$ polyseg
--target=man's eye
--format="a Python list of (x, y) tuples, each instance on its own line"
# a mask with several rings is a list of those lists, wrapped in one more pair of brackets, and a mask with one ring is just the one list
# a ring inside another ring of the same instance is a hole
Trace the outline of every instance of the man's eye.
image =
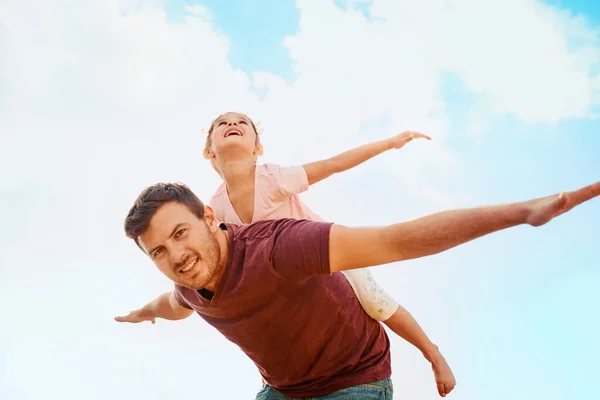
[(176, 238), (180, 237), (185, 231), (185, 229), (180, 229), (180, 230), (176, 232), (175, 237)]
[(154, 257), (156, 257), (162, 252), (162, 248), (157, 249), (154, 253)]

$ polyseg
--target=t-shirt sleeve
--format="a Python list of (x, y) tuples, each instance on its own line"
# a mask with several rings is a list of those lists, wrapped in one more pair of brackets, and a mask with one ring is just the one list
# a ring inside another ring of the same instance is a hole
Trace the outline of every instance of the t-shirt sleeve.
[(274, 238), (271, 259), (273, 267), (279, 275), (286, 279), (299, 282), (314, 276), (330, 274), (329, 245), (330, 230), (333, 223), (307, 220), (286, 219), (280, 220), (281, 224), (278, 228)]
[(175, 300), (181, 307), (192, 310), (192, 308), (189, 304), (185, 299), (183, 294), (181, 291), (181, 287), (177, 285), (175, 285), (174, 292), (173, 290)]
[(281, 199), (284, 199), (303, 192), (309, 188), (308, 179), (306, 172), (303, 166), (299, 166), (283, 167), (271, 164), (265, 165), (265, 166), (274, 184), (277, 196)]

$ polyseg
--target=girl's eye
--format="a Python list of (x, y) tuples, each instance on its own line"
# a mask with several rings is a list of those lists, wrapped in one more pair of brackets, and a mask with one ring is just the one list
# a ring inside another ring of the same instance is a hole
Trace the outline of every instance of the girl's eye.
[(224, 121), (222, 121), (218, 123), (218, 126), (221, 126), (227, 123)]
[(246, 124), (247, 126), (247, 122), (244, 120), (240, 120), (240, 124)]

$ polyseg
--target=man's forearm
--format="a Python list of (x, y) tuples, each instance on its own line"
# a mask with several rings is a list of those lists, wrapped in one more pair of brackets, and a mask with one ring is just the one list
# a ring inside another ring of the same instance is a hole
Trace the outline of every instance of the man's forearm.
[(139, 309), (130, 312), (128, 315), (115, 317), (116, 322), (138, 323), (146, 321), (151, 321), (154, 325), (156, 317), (169, 320), (178, 320), (183, 319), (189, 316), (194, 312), (179, 305), (175, 299), (173, 292), (168, 292), (161, 295), (151, 302)]
[(148, 313), (156, 318), (160, 318), (168, 320), (178, 320), (183, 319), (192, 314), (192, 310), (187, 310), (177, 305), (174, 298), (172, 292), (168, 292), (161, 295), (151, 302), (144, 306), (142, 310)]
[(350, 228), (337, 225), (332, 226), (330, 236), (330, 267), (332, 272), (385, 264), (393, 262), (423, 257), (436, 254), (490, 233), (527, 222), (528, 211), (523, 202), (516, 204), (446, 211), (417, 219), (384, 227)]
[(600, 181), (576, 190), (527, 201), (509, 204), (441, 212), (407, 222), (393, 225), (383, 229), (379, 235), (386, 244), (386, 248), (371, 247), (384, 254), (390, 262), (416, 258), (436, 254), (485, 235), (521, 224), (528, 224), (532, 226), (541, 226), (558, 216), (589, 200), (600, 196)]
[(517, 204), (445, 211), (402, 223), (396, 224), (383, 228), (382, 236), (388, 245), (392, 260), (389, 261), (412, 259), (437, 254), (485, 235), (521, 224), (526, 223), (528, 211), (525, 207), (521, 207)]

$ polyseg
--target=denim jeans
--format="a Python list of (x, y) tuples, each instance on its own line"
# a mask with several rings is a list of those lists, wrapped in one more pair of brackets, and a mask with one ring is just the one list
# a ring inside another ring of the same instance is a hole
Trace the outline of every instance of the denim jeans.
[[(379, 381), (350, 387), (343, 389), (327, 395), (313, 398), (305, 398), (301, 400), (304, 400), (393, 400), (393, 387), (391, 378), (387, 378)], [(283, 395), (270, 386), (265, 384), (260, 392), (256, 395), (256, 400), (299, 400), (301, 399), (293, 399)]]

